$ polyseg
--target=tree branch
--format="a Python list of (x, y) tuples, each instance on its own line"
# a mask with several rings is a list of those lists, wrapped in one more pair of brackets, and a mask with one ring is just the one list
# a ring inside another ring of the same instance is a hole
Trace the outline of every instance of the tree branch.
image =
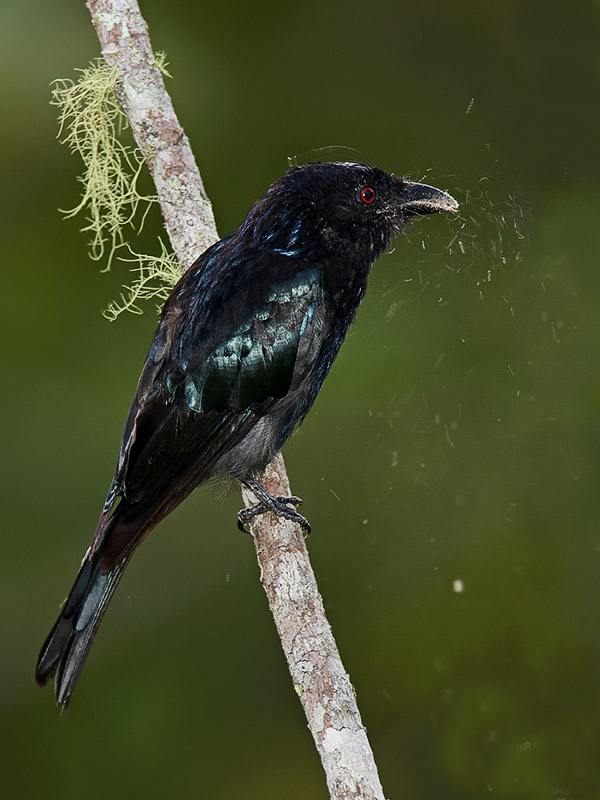
[(118, 67), (120, 74), (120, 101), (129, 121), (134, 138), (145, 157), (156, 187), (167, 231), (176, 255), (185, 268), (189, 267), (201, 253), (218, 239), (212, 208), (206, 193), (188, 140), (177, 118), (164, 84), (163, 76), (156, 64), (146, 25), (136, 0), (86, 0), (101, 45), (103, 57), (108, 65)]
[[(301, 531), (295, 524), (271, 514), (255, 517), (251, 525), (264, 587), (288, 663), (294, 686), (300, 698), (325, 771), (331, 797), (335, 800), (385, 800), (371, 749), (359, 713), (353, 688), (345, 671), (326, 616)], [(86, 0), (108, 66), (118, 66), (120, 73), (120, 101), (129, 120), (134, 138), (145, 155), (155, 183), (170, 240), (181, 263), (188, 268), (199, 254), (218, 238), (212, 210), (188, 141), (177, 119), (161, 73), (156, 65), (145, 23), (136, 0)], [(278, 456), (257, 479), (273, 496), (290, 496), (291, 492), (282, 456)], [(255, 502), (254, 495), (244, 489), (242, 493), (247, 506)]]
[[(359, 712), (353, 687), (342, 663), (332, 631), (326, 616), (302, 532), (298, 525), (273, 514), (265, 514), (255, 518), (251, 526), (261, 570), (261, 581), (265, 590), (288, 664), (294, 687), (300, 699), (325, 771), (330, 795), (333, 800), (385, 800), (371, 748)], [(282, 456), (278, 455), (257, 480), (273, 496), (292, 496)], [(247, 506), (256, 501), (251, 492), (243, 487), (242, 493)]]

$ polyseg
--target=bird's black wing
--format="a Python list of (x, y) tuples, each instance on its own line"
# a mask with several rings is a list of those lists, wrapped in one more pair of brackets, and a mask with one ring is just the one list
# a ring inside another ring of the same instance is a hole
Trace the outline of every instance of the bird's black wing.
[[(191, 345), (179, 357), (175, 350), (187, 333), (174, 329), (174, 320), (164, 317), (141, 375), (136, 394), (125, 427), (115, 479), (96, 533), (94, 548), (101, 539), (114, 502), (121, 496), (120, 514), (133, 539), (110, 548), (112, 560), (122, 548), (135, 546), (140, 533), (153, 526), (202, 481), (212, 476), (219, 460), (244, 438), (261, 417), (268, 413), (276, 401), (300, 386), (312, 369), (318, 356), (325, 319), (323, 293), (319, 273), (307, 265), (303, 269), (273, 282), (265, 289), (259, 302), (245, 302), (242, 310), (213, 307), (205, 328), (224, 329), (223, 319), (230, 315), (237, 322), (207, 353), (205, 340)], [(178, 314), (167, 309), (172, 317)]]

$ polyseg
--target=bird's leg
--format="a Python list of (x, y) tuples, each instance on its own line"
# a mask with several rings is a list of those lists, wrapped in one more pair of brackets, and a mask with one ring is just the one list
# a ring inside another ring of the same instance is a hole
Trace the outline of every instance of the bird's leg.
[(302, 503), (301, 499), (295, 496), (287, 497), (273, 497), (255, 480), (250, 477), (241, 481), (256, 497), (259, 502), (255, 505), (241, 510), (238, 514), (238, 528), (246, 533), (246, 524), (257, 515), (271, 511), (280, 516), (293, 521), (300, 525), (307, 535), (310, 535), (311, 527), (307, 519), (298, 513), (294, 508)]

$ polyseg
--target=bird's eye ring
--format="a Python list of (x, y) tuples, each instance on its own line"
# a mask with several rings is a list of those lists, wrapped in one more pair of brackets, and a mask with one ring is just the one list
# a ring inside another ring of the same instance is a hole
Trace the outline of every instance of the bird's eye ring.
[(370, 186), (367, 186), (361, 189), (360, 198), (363, 203), (367, 205), (371, 204), (375, 200), (376, 194), (374, 189)]

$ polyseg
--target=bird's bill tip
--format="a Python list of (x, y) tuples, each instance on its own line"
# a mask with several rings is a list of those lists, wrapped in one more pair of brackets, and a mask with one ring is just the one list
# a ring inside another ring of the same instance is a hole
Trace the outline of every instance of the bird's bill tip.
[(448, 193), (429, 185), (408, 181), (404, 181), (403, 186), (401, 204), (401, 212), (417, 215), (446, 212), (453, 213), (457, 213), (459, 206), (458, 202)]

